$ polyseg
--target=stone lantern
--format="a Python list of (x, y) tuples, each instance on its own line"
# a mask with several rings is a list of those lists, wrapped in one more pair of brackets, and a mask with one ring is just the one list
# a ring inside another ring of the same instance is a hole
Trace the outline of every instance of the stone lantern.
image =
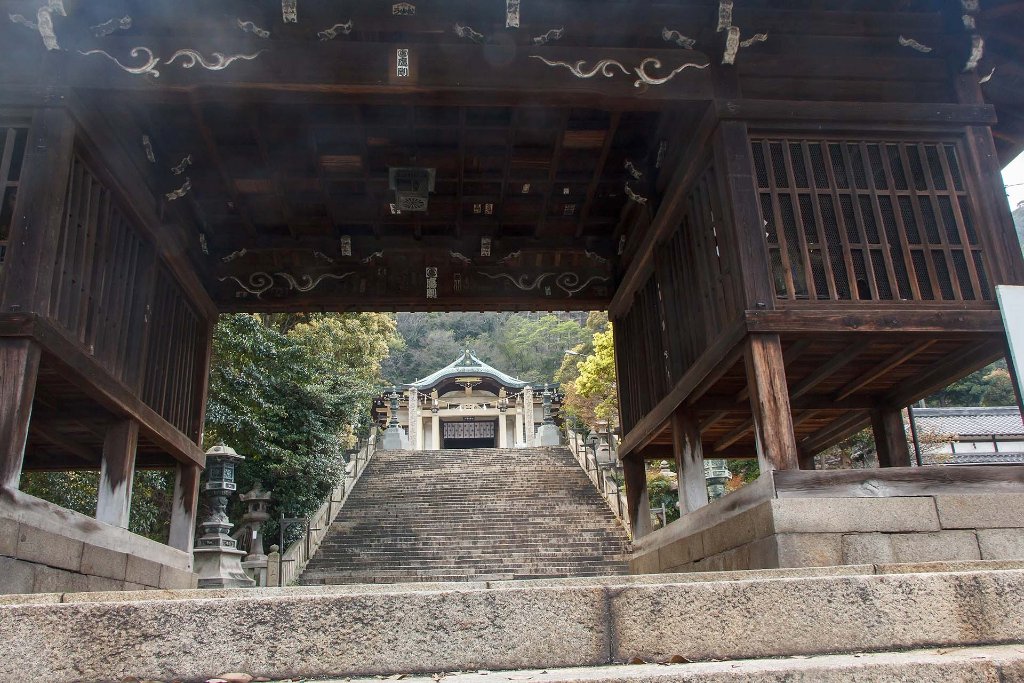
[(242, 518), (241, 523), (251, 529), (252, 537), (249, 552), (245, 559), (246, 563), (266, 559), (263, 547), (263, 538), (261, 530), (262, 525), (270, 518), (269, 511), (269, 504), (272, 498), (270, 492), (263, 491), (261, 485), (257, 484), (249, 493), (240, 495), (240, 499), (247, 509)]
[(726, 460), (718, 459), (707, 459), (704, 464), (705, 475), (709, 496), (709, 500), (716, 500), (725, 494), (725, 486), (731, 477), (731, 473), (728, 468)]
[(543, 395), (543, 423), (537, 432), (537, 441), (539, 446), (558, 446), (560, 443), (560, 433), (558, 428), (554, 421), (552, 405), (553, 393), (548, 385), (545, 384)]
[(245, 552), (237, 548), (237, 542), (227, 534), (232, 527), (227, 515), (227, 505), (231, 494), (237, 490), (235, 472), (237, 464), (245, 459), (231, 448), (223, 445), (217, 445), (207, 451), (206, 479), (200, 491), (208, 500), (210, 512), (206, 520), (199, 525), (200, 535), (193, 551), (195, 572), (198, 576), (198, 588), (230, 588), (255, 586), (255, 582), (245, 574), (241, 566), (241, 559)]
[(392, 386), (384, 395), (390, 399), (390, 414), (389, 425), (384, 434), (382, 446), (383, 450), (398, 450), (407, 449), (409, 444), (408, 438), (405, 432), (401, 427), (398, 420), (399, 400), (402, 395), (401, 389), (396, 386)]

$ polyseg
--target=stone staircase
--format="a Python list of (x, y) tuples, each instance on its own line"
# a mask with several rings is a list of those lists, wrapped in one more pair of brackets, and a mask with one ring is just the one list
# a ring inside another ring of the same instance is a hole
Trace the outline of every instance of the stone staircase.
[(563, 448), (420, 451), (378, 451), (335, 520), (321, 546), (299, 579), (301, 585), (443, 581), (481, 581), (619, 575), (627, 573), (630, 545), (626, 533), (569, 451)]

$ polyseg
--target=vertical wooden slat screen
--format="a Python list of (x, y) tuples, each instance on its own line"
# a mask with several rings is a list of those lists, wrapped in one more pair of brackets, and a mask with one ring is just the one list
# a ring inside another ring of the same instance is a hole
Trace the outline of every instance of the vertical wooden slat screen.
[(711, 165), (696, 180), (687, 198), (686, 209), (679, 225), (655, 251), (654, 273), (636, 295), (631, 309), (617, 321), (617, 338), (644, 340), (642, 344), (617, 345), (620, 383), (620, 412), (623, 429), (626, 433), (663, 398), (739, 312), (738, 284), (721, 240), (723, 234), (722, 215), (715, 170)]
[(0, 268), (6, 258), (9, 231), (14, 217), (14, 204), (17, 194), (23, 162), (28, 133), (27, 127), (8, 127), (0, 126)]
[(202, 371), (198, 359), (202, 344), (201, 321), (170, 274), (162, 267), (156, 267), (154, 280), (155, 294), (151, 318), (151, 324), (142, 397), (144, 401), (182, 432), (192, 437), (198, 433), (197, 417), (200, 413), (194, 389), (197, 372)]
[(52, 308), (54, 321), (101, 363), (113, 376), (131, 386), (139, 370), (138, 359), (133, 356), (134, 346), (144, 333), (145, 317), (132, 313), (144, 308), (151, 294), (139, 265), (149, 263), (154, 259), (152, 248), (141, 239), (107, 188), (96, 177), (80, 157), (75, 157), (65, 199), (64, 220), (56, 252)]
[(959, 144), (956, 140), (908, 141), (829, 139), (764, 139), (752, 139), (754, 170), (760, 193), (760, 206), (776, 295), (779, 300), (916, 301), (975, 301), (994, 299), (963, 176)]

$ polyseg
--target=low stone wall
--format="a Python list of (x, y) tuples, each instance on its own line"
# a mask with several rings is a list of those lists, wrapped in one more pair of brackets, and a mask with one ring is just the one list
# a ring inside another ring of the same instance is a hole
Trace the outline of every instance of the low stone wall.
[[(899, 495), (898, 489), (877, 497), (825, 497), (820, 489), (803, 498), (795, 490), (777, 489), (771, 475), (634, 542), (632, 573), (687, 572), (870, 564), (984, 560), (1024, 560), (1024, 493), (1000, 492), (947, 493), (934, 486), (928, 495)], [(949, 491), (957, 490), (951, 482)]]
[(17, 491), (0, 491), (0, 593), (55, 593), (95, 591), (192, 588), (196, 585), (189, 554), (178, 550)]

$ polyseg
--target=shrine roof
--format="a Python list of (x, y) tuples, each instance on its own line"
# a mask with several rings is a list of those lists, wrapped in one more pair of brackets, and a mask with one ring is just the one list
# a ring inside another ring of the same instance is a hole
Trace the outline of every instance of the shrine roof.
[(466, 350), (457, 359), (447, 366), (418, 381), (405, 385), (409, 388), (414, 388), (419, 390), (432, 389), (442, 382), (456, 377), (469, 376), (481, 376), (490, 378), (505, 387), (521, 389), (529, 385), (529, 382), (515, 378), (502, 372), (483, 362), (470, 351)]

